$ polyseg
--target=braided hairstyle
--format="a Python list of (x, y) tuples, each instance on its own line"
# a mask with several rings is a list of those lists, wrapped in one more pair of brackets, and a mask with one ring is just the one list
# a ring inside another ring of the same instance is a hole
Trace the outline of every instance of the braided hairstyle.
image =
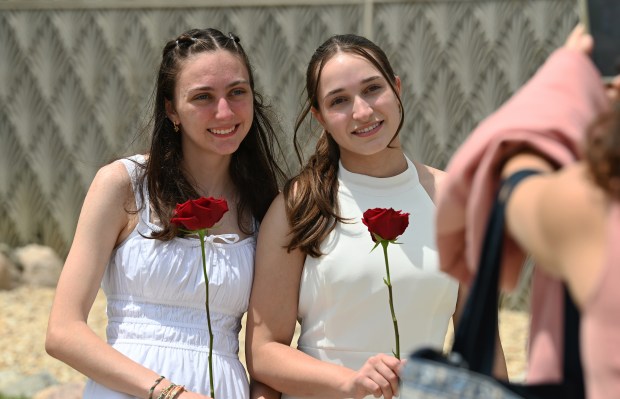
[(190, 29), (175, 39), (168, 41), (164, 47), (155, 87), (150, 150), (139, 185), (139, 195), (144, 201), (145, 193), (143, 188), (145, 180), (150, 198), (150, 205), (160, 222), (162, 230), (152, 233), (151, 237), (163, 240), (170, 240), (179, 234), (177, 226), (170, 223), (176, 204), (200, 197), (196, 189), (191, 183), (181, 168), (183, 156), (181, 144), (181, 135), (174, 132), (174, 126), (167, 116), (165, 106), (166, 100), (174, 103), (174, 93), (178, 77), (188, 59), (197, 54), (222, 50), (227, 51), (240, 59), (247, 69), (253, 97), (253, 122), (247, 135), (231, 158), (229, 173), (239, 195), (237, 206), (239, 227), (245, 234), (252, 234), (254, 230), (253, 220), (260, 222), (264, 216), (271, 202), (277, 194), (285, 175), (276, 162), (275, 150), (282, 151), (270, 119), (271, 115), (261, 96), (255, 89), (251, 64), (241, 45), (238, 37), (231, 33), (225, 35), (217, 29)]

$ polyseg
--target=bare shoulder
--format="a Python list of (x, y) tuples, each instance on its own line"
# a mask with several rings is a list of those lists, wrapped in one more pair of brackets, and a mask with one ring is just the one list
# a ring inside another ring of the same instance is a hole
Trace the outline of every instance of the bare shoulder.
[(432, 201), (435, 202), (435, 196), (437, 189), (445, 177), (447, 173), (443, 171), (416, 161), (412, 161), (416, 168), (418, 175), (420, 183), (428, 194)]
[(115, 199), (117, 201), (130, 206), (130, 208), (135, 208), (135, 203), (131, 179), (127, 170), (121, 161), (115, 161), (100, 168), (97, 172), (91, 184), (89, 193), (94, 192), (98, 195), (105, 196), (111, 200)]
[(542, 192), (540, 212), (541, 231), (549, 250), (549, 256), (556, 260), (558, 271), (568, 283), (571, 293), (578, 304), (583, 304), (593, 291), (605, 258), (607, 213), (609, 200), (605, 192), (593, 183), (585, 164), (577, 164), (565, 168), (552, 176)]
[(287, 235), (288, 229), (288, 225), (285, 206), (285, 199), (283, 194), (281, 191), (274, 199), (271, 204), (261, 223), (259, 231), (259, 243), (262, 236), (274, 236), (277, 232), (277, 236)]
[(588, 172), (586, 165), (581, 163), (566, 167), (553, 175), (546, 186), (543, 195), (543, 199), (544, 203), (548, 209), (555, 208), (567, 214), (573, 214), (577, 217), (584, 217), (588, 218), (601, 213), (606, 206), (607, 202), (605, 193), (595, 185)]
[(94, 182), (99, 182), (113, 185), (114, 186), (123, 186), (131, 183), (130, 177), (128, 173), (127, 169), (121, 161), (117, 160), (103, 166), (98, 170), (95, 176)]
[(280, 191), (273, 200), (268, 210), (268, 213), (277, 214), (281, 212), (284, 212), (285, 208), (285, 199), (284, 194)]
[(595, 231), (600, 229), (607, 205), (607, 200), (603, 191), (597, 187), (589, 177), (587, 169), (584, 164), (579, 163), (565, 168), (551, 176), (541, 192), (541, 219), (549, 233), (558, 236), (574, 233), (581, 235), (589, 235), (588, 231)]
[(131, 179), (126, 167), (119, 161), (115, 161), (100, 168), (96, 174), (86, 195), (80, 218), (83, 223), (78, 223), (78, 229), (82, 224), (90, 229), (97, 229), (105, 225), (113, 232), (116, 243), (121, 242), (133, 229), (137, 223), (136, 204)]

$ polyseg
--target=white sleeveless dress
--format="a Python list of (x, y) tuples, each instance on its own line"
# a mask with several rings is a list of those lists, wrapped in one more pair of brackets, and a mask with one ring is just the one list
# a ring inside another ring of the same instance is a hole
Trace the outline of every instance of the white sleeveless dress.
[[(438, 270), (438, 256), (434, 236), (434, 204), (420, 183), (415, 166), (408, 159), (408, 169), (400, 175), (387, 178), (376, 178), (349, 172), (340, 163), (338, 196), (341, 216), (351, 219), (351, 223), (340, 223), (321, 245), (322, 256), (318, 258), (307, 257), (301, 277), (298, 316), (301, 326), (298, 349), (320, 360), (337, 364), (356, 370), (360, 368), (368, 358), (378, 353), (391, 354), (395, 346), (393, 326), (389, 305), (387, 286), (382, 282), (386, 274), (382, 246), (370, 252), (374, 245), (366, 226), (361, 222), (362, 214), (369, 208), (392, 208), (410, 213), (408, 229), (397, 240), (401, 245), (392, 244), (388, 245), (388, 253), (395, 311), (399, 326), (401, 358), (406, 358), (410, 352), (422, 346), (443, 347), (449, 321), (455, 309), (458, 287), (457, 282)], [(284, 394), (282, 398), (293, 398)]]
[[(140, 211), (138, 226), (113, 253), (103, 279), (102, 286), (107, 298), (107, 340), (110, 345), (128, 357), (192, 391), (208, 395), (210, 391), (208, 360), (209, 340), (205, 304), (205, 286), (202, 268), (200, 241), (194, 238), (176, 238), (167, 242), (141, 237), (159, 228), (151, 223), (149, 206)], [(205, 248), (209, 281), (209, 299), (213, 336), (213, 362), (215, 394), (218, 399), (249, 398), (249, 387), (246, 372), (238, 357), (241, 318), (247, 310), (253, 274), (255, 247), (255, 237), (239, 240), (237, 234), (207, 236)], [(131, 398), (132, 397), (109, 389), (89, 379), (84, 392), (84, 398), (93, 399)], [(133, 181), (135, 194), (138, 167), (132, 160), (122, 159)], [(143, 156), (136, 156), (129, 159), (143, 163)], [(140, 209), (139, 196), (135, 195)], [(148, 205), (148, 192), (145, 199)]]

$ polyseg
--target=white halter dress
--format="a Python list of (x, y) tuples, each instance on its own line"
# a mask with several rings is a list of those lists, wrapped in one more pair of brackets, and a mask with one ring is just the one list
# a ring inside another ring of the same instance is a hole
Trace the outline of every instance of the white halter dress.
[(387, 178), (378, 178), (352, 173), (340, 165), (338, 175), (339, 183), (338, 198), (341, 216), (349, 219), (349, 223), (338, 223), (336, 228), (321, 245), (322, 256), (318, 258), (307, 257), (301, 277), (298, 316), (301, 326), (298, 349), (320, 360), (345, 366), (355, 370), (359, 369), (368, 358), (378, 353), (391, 353), (395, 344), (387, 288), (383, 281), (386, 274), (383, 252), (380, 246), (371, 252), (374, 245), (367, 228), (361, 221), (364, 212), (371, 208), (392, 208), (410, 213), (410, 223), (404, 234), (397, 239), (400, 245), (392, 244), (388, 246), (391, 280), (393, 286), (394, 304), (400, 335), (401, 357), (406, 358), (412, 350), (425, 346), (442, 348), (450, 319), (455, 309), (458, 287), (457, 282), (439, 270), (434, 228), (434, 205), (421, 184), (415, 166), (408, 160), (408, 169), (399, 175)]

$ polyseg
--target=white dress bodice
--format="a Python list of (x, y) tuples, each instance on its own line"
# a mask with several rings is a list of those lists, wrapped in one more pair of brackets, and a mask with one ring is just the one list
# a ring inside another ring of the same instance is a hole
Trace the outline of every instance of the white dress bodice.
[[(106, 332), (108, 343), (128, 357), (192, 391), (209, 394), (208, 358), (209, 340), (205, 304), (205, 283), (202, 266), (202, 254), (198, 238), (175, 238), (167, 242), (143, 237), (159, 227), (151, 221), (149, 205), (142, 208), (135, 184), (139, 168), (134, 161), (143, 162), (142, 156), (122, 160), (132, 177), (139, 213), (138, 226), (114, 251), (103, 278), (102, 287), (107, 299), (108, 326)], [(213, 334), (213, 363), (215, 392), (217, 398), (249, 398), (247, 374), (238, 357), (241, 318), (247, 310), (253, 274), (255, 247), (255, 237), (250, 237), (239, 241), (237, 234), (209, 235), (205, 241), (206, 262), (209, 281), (209, 304)], [(84, 398), (129, 398), (129, 396), (112, 391), (92, 381), (88, 381)], [(150, 202), (145, 188), (145, 204)]]
[(361, 221), (363, 213), (370, 208), (392, 208), (410, 213), (410, 223), (404, 234), (396, 240), (400, 243), (387, 246), (395, 309), (400, 335), (401, 358), (405, 358), (411, 351), (422, 346), (443, 347), (449, 321), (455, 309), (458, 287), (456, 281), (439, 271), (437, 253), (434, 237), (434, 205), (419, 181), (415, 166), (408, 159), (408, 170), (396, 176), (387, 178), (376, 178), (349, 172), (340, 164), (338, 197), (341, 215), (349, 219), (351, 223), (338, 223), (336, 228), (321, 245), (322, 256), (318, 258), (306, 257), (300, 287), (298, 316), (301, 326), (298, 349), (321, 360), (358, 370), (369, 357), (381, 352), (389, 354), (396, 348), (388, 297), (388, 290), (383, 280), (387, 274), (381, 245), (371, 252), (374, 245), (367, 228)]

